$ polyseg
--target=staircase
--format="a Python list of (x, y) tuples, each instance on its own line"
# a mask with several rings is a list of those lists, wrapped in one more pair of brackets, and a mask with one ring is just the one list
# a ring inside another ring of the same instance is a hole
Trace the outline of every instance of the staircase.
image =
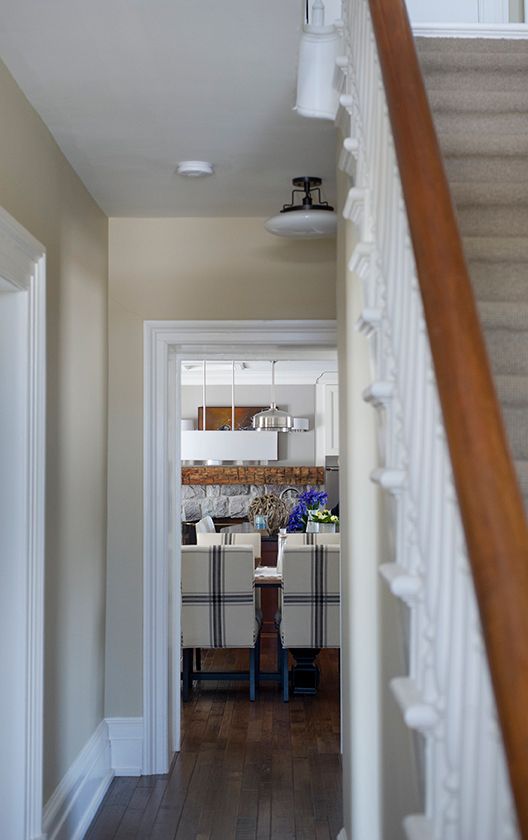
[(513, 455), (525, 503), (528, 509), (528, 42), (511, 40), (451, 39), (419, 38), (417, 46), (458, 217), (466, 255)]

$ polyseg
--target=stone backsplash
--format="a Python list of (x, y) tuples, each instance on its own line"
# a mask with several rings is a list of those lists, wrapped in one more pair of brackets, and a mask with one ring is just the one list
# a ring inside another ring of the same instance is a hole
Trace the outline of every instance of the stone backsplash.
[[(285, 489), (283, 484), (279, 485), (265, 484), (261, 485), (239, 484), (187, 485), (182, 485), (182, 520), (190, 522), (197, 521), (207, 515), (219, 518), (243, 518), (247, 516), (250, 503), (255, 496), (271, 493), (278, 495)], [(292, 485), (301, 493), (311, 487), (319, 490), (324, 490), (324, 485)]]

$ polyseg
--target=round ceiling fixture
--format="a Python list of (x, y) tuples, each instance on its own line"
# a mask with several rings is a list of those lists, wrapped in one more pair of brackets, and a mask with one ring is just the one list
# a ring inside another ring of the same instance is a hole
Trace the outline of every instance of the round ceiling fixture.
[[(336, 236), (337, 227), (337, 217), (333, 207), (321, 199), (320, 187), (322, 182), (321, 178), (315, 177), (303, 176), (292, 179), (293, 187), (291, 204), (285, 204), (279, 214), (265, 221), (265, 229), (272, 234), (289, 238), (324, 238)], [(303, 193), (302, 203), (295, 204), (294, 193)], [(312, 193), (316, 194), (317, 199), (315, 202)]]
[(197, 178), (211, 176), (214, 172), (214, 167), (212, 163), (205, 161), (186, 160), (188, 161), (181, 161), (177, 166), (176, 173), (184, 177)]

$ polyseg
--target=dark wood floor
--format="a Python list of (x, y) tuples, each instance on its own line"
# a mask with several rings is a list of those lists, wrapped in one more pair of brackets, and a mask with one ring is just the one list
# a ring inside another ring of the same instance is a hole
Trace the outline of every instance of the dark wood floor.
[[(262, 684), (256, 703), (249, 704), (247, 683), (203, 683), (183, 709), (182, 747), (167, 776), (115, 779), (87, 835), (87, 840), (193, 840), (237, 840), (335, 838), (341, 826), (341, 775), (339, 751), (339, 689), (336, 651), (325, 651), (320, 655), (321, 687), (317, 697), (291, 698), (289, 704), (283, 704), (275, 683)], [(243, 668), (247, 653), (215, 650), (204, 657), (203, 667), (212, 669)], [(263, 655), (263, 670), (271, 667), (271, 653)]]

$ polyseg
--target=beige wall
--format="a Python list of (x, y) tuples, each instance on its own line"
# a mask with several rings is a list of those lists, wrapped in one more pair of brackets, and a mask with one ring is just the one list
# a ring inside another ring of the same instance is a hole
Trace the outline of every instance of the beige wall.
[(89, 195), (2, 63), (0, 63), (0, 111), (3, 117), (0, 138), (0, 203), (47, 248), (47, 447), (45, 661), (44, 801), (48, 798), (103, 716), (106, 507), (107, 282), (107, 220)]
[(109, 467), (106, 714), (111, 715), (140, 715), (142, 711), (142, 390), (143, 321), (147, 319), (294, 319), (335, 317), (335, 244), (331, 241), (296, 242), (278, 239), (265, 232), (262, 219), (252, 218), (195, 219), (110, 219), (109, 398)]

